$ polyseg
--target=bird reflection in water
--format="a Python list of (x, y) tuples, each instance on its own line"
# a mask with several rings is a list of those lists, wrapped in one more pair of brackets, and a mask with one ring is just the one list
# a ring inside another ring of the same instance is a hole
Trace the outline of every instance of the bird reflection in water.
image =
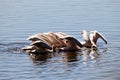
[(29, 53), (28, 55), (30, 59), (31, 59), (33, 63), (38, 64), (39, 64), (43, 63), (47, 61), (47, 59), (52, 57), (51, 54), (51, 53), (38, 54)]
[[(78, 59), (79, 52), (75, 52), (61, 51), (63, 52), (55, 53), (50, 53), (40, 54), (36, 54), (30, 53), (28, 54), (29, 58), (34, 62), (32, 63), (44, 62), (48, 61), (46, 60), (48, 59), (56, 57), (61, 57), (59, 58), (55, 58), (58, 59), (57, 61), (67, 62), (71, 62), (79, 60)], [(61, 59), (62, 59), (63, 60), (61, 60)], [(60, 60), (59, 60), (59, 59), (60, 59)]]
[(98, 57), (99, 59), (100, 53), (99, 55), (98, 49), (91, 48), (89, 49), (84, 49), (82, 52), (83, 56), (82, 54), (82, 59), (85, 64), (86, 64), (87, 61), (92, 60), (97, 60)]
[[(68, 62), (72, 62), (82, 60), (84, 62), (86, 62), (90, 60), (97, 60), (95, 59), (99, 58), (100, 55), (98, 49), (88, 48), (84, 48), (86, 49), (82, 49), (81, 51), (72, 51), (74, 52), (70, 51), (72, 52), (68, 51), (63, 51), (56, 53), (51, 53), (37, 54), (33, 53), (35, 54), (30, 53), (29, 56), (30, 58), (34, 63), (39, 62), (46, 62), (48, 59), (53, 60), (49, 58), (53, 58), (57, 59), (57, 61)], [(54, 58), (56, 57), (57, 57), (59, 58)]]
[(61, 58), (63, 62), (71, 62), (79, 60), (78, 55), (79, 53), (78, 52), (74, 52), (64, 51), (65, 52), (61, 52), (60, 55)]

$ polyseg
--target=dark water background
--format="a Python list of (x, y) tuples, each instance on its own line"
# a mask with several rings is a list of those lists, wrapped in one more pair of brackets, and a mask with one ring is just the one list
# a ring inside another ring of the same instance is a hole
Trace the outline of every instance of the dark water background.
[[(0, 80), (49, 80), (47, 79), (54, 80), (108, 80), (120, 80), (120, 0), (0, 0)], [(63, 53), (62, 56), (50, 57), (45, 60), (41, 61), (36, 61), (32, 59), (26, 53), (22, 53), (20, 49), (24, 46), (29, 44), (29, 41), (26, 40), (27, 37), (33, 34), (51, 31), (56, 32), (61, 31), (73, 36), (79, 40), (82, 41), (82, 37), (81, 37), (80, 33), (83, 29), (87, 29), (88, 31), (93, 30), (97, 30), (103, 34), (107, 39), (109, 44), (105, 45), (100, 39), (98, 43), (99, 49), (98, 53), (100, 54), (98, 58), (94, 59), (85, 59), (83, 58), (87, 56), (75, 56), (77, 54), (73, 53), (73, 55), (76, 60), (72, 62), (68, 62), (63, 60), (63, 56), (67, 55), (67, 53)]]

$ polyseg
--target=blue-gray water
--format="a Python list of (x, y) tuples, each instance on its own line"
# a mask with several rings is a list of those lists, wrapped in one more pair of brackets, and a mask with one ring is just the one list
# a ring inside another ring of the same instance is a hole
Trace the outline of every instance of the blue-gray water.
[[(49, 80), (47, 79), (54, 80), (120, 80), (120, 0), (0, 0), (0, 80)], [(29, 41), (26, 40), (27, 37), (33, 34), (51, 31), (56, 32), (60, 31), (71, 35), (77, 38), (78, 40), (82, 41), (82, 38), (79, 32), (86, 28), (88, 31), (96, 29), (97, 30), (103, 34), (107, 39), (109, 44), (105, 45), (100, 39), (98, 42), (99, 49), (98, 53), (100, 54), (98, 58), (94, 59), (90, 59), (84, 60), (83, 56), (77, 56), (77, 60), (72, 62), (63, 61), (63, 58), (60, 56), (51, 57), (46, 59), (41, 62), (37, 62), (31, 59), (27, 54), (20, 51), (20, 49), (24, 46), (29, 44)]]

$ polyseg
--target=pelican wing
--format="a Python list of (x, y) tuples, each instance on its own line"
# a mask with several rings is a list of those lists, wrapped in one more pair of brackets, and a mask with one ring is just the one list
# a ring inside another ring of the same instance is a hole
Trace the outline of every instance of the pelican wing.
[(69, 39), (74, 37), (68, 35), (66, 36), (62, 36), (58, 38), (62, 40), (65, 39)]
[(31, 50), (35, 49), (35, 47), (30, 45), (31, 46), (26, 46), (21, 49), (23, 50)]
[(42, 39), (38, 36), (41, 35), (40, 33), (38, 34), (36, 34), (28, 37), (27, 40), (34, 41), (40, 40)]
[(36, 41), (33, 43), (31, 44), (34, 45), (38, 47), (47, 48), (47, 49), (51, 49), (53, 48), (46, 43), (42, 41)]
[(100, 32), (96, 31), (95, 31), (98, 36), (107, 44), (107, 40), (106, 39)]

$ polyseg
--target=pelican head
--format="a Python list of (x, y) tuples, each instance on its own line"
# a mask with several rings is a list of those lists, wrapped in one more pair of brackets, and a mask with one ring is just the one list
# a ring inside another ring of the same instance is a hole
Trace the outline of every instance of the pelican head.
[(107, 44), (107, 40), (105, 38), (102, 34), (95, 30), (93, 31), (91, 31), (90, 36), (90, 40), (92, 44), (92, 46), (96, 47), (97, 40), (100, 38)]
[(70, 51), (73, 51), (78, 50), (82, 47), (83, 47), (81, 43), (76, 39), (74, 37), (68, 36), (64, 36), (66, 37), (59, 38), (63, 40), (66, 45), (67, 46), (63, 49)]
[(83, 30), (81, 33), (83, 37), (83, 40), (86, 42), (90, 41), (89, 40), (89, 38), (87, 30)]

